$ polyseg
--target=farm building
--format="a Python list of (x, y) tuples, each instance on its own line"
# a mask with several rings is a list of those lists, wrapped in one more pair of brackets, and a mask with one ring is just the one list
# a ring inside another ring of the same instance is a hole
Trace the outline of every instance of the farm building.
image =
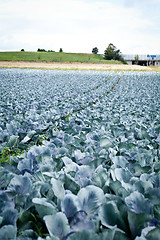
[(136, 64), (144, 66), (154, 65), (155, 66), (160, 66), (160, 55), (144, 55), (134, 54), (136, 55), (132, 54), (124, 54), (122, 55), (124, 59), (125, 59), (128, 64), (132, 65)]

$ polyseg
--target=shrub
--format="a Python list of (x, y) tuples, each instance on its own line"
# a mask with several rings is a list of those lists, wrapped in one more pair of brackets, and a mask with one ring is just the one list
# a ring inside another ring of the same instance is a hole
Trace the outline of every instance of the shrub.
[(47, 52), (45, 51), (47, 50), (43, 49), (38, 48), (37, 52)]

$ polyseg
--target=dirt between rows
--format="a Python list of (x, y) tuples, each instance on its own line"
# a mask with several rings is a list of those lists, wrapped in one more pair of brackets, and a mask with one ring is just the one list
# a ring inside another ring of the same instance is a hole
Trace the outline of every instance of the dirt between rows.
[(116, 64), (94, 63), (96, 64), (90, 63), (78, 63), (76, 62), (72, 63), (48, 62), (50, 63), (42, 62), (34, 62), (16, 61), (0, 61), (0, 68), (27, 68), (54, 69), (64, 69), (83, 70), (135, 70), (152, 71), (152, 69), (151, 67), (135, 65), (130, 65)]

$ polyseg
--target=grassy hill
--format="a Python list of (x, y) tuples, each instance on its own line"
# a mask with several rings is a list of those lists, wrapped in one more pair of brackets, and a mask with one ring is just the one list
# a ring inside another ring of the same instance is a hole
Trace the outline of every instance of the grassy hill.
[(41, 62), (70, 62), (93, 63), (106, 63), (115, 64), (119, 64), (122, 62), (110, 60), (105, 60), (104, 61), (103, 56), (94, 54), (78, 53), (74, 53), (54, 52), (26, 52), (20, 51), (18, 52), (0, 52), (0, 61), (22, 61)]

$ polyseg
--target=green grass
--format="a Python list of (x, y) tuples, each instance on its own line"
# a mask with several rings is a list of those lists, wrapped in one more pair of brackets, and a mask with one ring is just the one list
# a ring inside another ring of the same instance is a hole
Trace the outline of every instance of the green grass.
[(67, 53), (61, 52), (63, 53), (55, 52), (23, 52), (19, 51), (21, 52), (0, 52), (0, 61), (22, 61), (41, 62), (72, 62), (91, 63), (102, 63), (117, 64), (121, 64), (121, 62), (120, 61), (108, 60), (104, 60), (102, 56), (94, 54), (78, 53)]

